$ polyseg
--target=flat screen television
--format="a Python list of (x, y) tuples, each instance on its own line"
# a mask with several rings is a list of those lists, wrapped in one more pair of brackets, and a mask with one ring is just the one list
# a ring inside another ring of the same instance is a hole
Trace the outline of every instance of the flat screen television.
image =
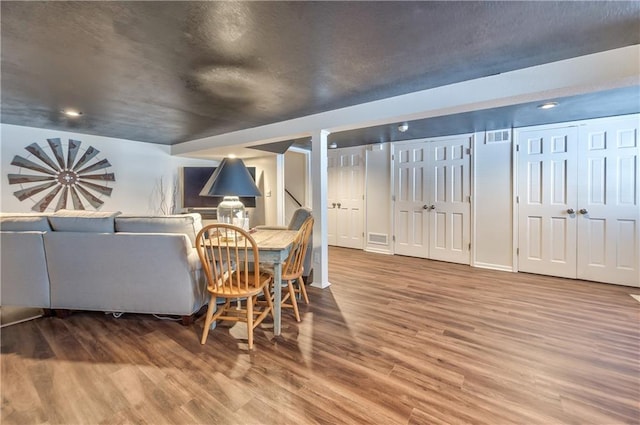
[[(182, 206), (186, 209), (209, 208), (216, 208), (223, 199), (223, 197), (216, 197), (200, 196), (200, 192), (217, 167), (183, 167), (182, 180)], [(256, 207), (256, 197), (240, 197), (241, 202), (248, 208)], [(255, 182), (256, 171), (255, 167), (247, 167)]]

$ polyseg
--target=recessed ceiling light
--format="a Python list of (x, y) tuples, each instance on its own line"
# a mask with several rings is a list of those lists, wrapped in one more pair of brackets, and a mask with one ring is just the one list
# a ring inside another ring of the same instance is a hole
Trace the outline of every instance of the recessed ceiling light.
[(538, 106), (538, 109), (550, 109), (554, 108), (559, 105), (558, 104), (557, 102), (547, 102)]
[(83, 112), (75, 110), (70, 109), (66, 109), (61, 112), (70, 117), (78, 117), (83, 115)]
[(229, 154), (228, 157), (229, 158), (233, 159), (237, 157), (236, 156), (235, 154)]
[(398, 126), (398, 131), (402, 132), (406, 132), (407, 131), (409, 127), (408, 122), (407, 124), (406, 122), (399, 125)]
[(336, 149), (338, 146), (336, 142), (333, 142), (327, 147), (331, 149)]

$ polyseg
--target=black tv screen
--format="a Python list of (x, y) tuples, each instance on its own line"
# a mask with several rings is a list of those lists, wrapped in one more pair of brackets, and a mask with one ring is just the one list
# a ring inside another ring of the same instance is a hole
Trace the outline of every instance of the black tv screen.
[[(224, 199), (221, 197), (216, 197), (200, 196), (200, 192), (217, 167), (183, 167), (182, 184), (182, 204), (183, 208), (215, 208)], [(240, 201), (247, 207), (256, 207), (256, 197), (240, 197)], [(247, 167), (255, 182), (255, 177), (256, 171), (255, 167)]]

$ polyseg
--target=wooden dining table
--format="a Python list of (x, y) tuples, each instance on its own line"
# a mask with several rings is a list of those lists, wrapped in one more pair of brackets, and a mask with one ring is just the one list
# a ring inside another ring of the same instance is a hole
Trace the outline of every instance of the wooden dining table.
[[(257, 244), (260, 263), (269, 263), (273, 264), (274, 274), (274, 335), (277, 336), (281, 334), (281, 306), (282, 292), (281, 288), (282, 284), (282, 264), (286, 259), (293, 244), (295, 238), (298, 232), (294, 230), (257, 229), (250, 234)], [(251, 251), (249, 261), (255, 261)]]

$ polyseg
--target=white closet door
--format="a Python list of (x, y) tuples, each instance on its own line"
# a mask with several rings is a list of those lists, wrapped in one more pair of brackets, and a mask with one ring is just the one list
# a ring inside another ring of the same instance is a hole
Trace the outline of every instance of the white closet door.
[(394, 191), (395, 195), (394, 210), (394, 231), (395, 239), (394, 250), (395, 254), (405, 255), (424, 258), (428, 258), (429, 250), (428, 228), (429, 210), (430, 205), (427, 190), (426, 175), (428, 168), (427, 162), (428, 156), (427, 143), (423, 141), (415, 143), (399, 143), (394, 145)]
[(328, 151), (328, 244), (331, 245), (351, 248), (362, 249), (364, 240), (363, 236), (364, 222), (364, 183), (365, 165), (364, 161), (365, 147), (355, 147), (332, 150)]
[(588, 125), (580, 131), (584, 142), (579, 152), (579, 180), (578, 255), (577, 276), (582, 279), (627, 285), (640, 286), (640, 241), (639, 168), (638, 116), (632, 119), (598, 122)]
[(336, 183), (338, 187), (337, 216), (337, 245), (342, 247), (363, 249), (364, 211), (364, 174), (365, 168), (364, 164), (365, 150), (363, 146), (354, 148), (340, 149), (337, 154), (337, 173), (338, 179)]
[(577, 172), (577, 127), (561, 128), (524, 131), (519, 133), (518, 177), (519, 251), (519, 270), (528, 272), (576, 278), (576, 246)]
[(471, 138), (466, 136), (451, 139), (437, 140), (428, 143), (429, 167), (427, 177), (431, 202), (429, 212), (429, 258), (439, 260), (466, 264), (470, 264), (470, 164), (469, 151), (471, 143)]
[(336, 165), (338, 160), (337, 155), (334, 151), (328, 151), (327, 185), (327, 199), (328, 203), (327, 220), (328, 245), (337, 246), (337, 211), (338, 195), (337, 176), (339, 171)]

